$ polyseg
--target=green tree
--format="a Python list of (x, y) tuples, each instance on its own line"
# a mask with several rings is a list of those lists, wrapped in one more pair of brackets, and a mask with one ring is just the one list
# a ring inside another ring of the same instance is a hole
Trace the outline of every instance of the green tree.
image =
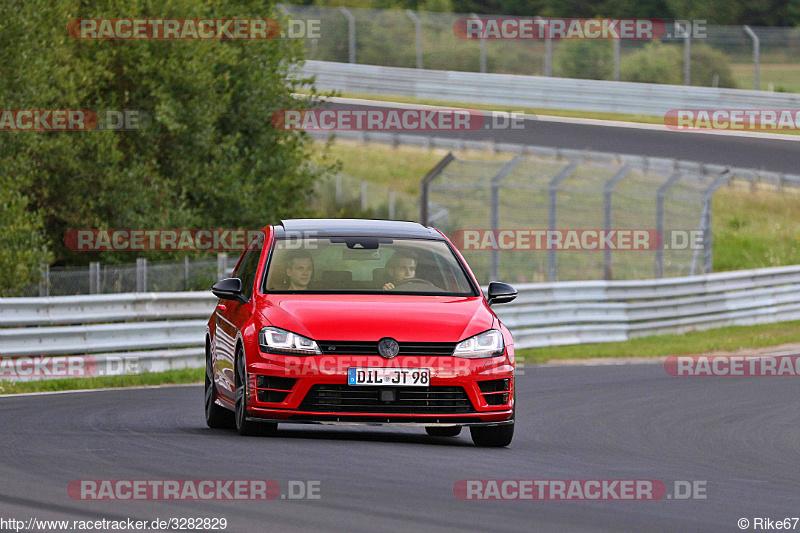
[(6, 109), (84, 109), (101, 110), (138, 110), (146, 117), (138, 130), (124, 131), (95, 130), (87, 132), (5, 132), (0, 147), (0, 177), (5, 187), (14, 172), (25, 177), (16, 195), (26, 199), (33, 226), (41, 216), (49, 245), (60, 264), (76, 264), (101, 259), (106, 262), (132, 260), (128, 253), (73, 253), (62, 242), (66, 230), (79, 228), (261, 227), (283, 217), (306, 215), (314, 178), (326, 170), (307, 165), (312, 144), (308, 135), (278, 130), (269, 121), (276, 110), (306, 108), (308, 104), (291, 96), (309, 81), (297, 76), (297, 67), (302, 61), (302, 43), (291, 39), (191, 41), (77, 40), (67, 35), (67, 23), (74, 18), (228, 18), (277, 17), (273, 2), (238, 0), (222, 3), (211, 0), (103, 0), (90, 6), (79, 0), (13, 0), (8, 11), (17, 15), (1, 29), (0, 56), (4, 81), (0, 83), (0, 99)]

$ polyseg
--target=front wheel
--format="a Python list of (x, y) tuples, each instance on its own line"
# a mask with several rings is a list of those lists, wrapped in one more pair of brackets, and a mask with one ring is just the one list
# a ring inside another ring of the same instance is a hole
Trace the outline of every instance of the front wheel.
[(247, 415), (247, 376), (244, 352), (241, 347), (237, 349), (236, 357), (235, 376), (235, 424), (238, 433), (243, 436), (261, 436), (271, 434), (275, 432), (277, 428), (277, 423), (261, 423), (248, 420)]
[(472, 439), (475, 445), (481, 447), (504, 447), (509, 445), (512, 441), (514, 430), (514, 424), (507, 424), (496, 426), (476, 426), (470, 427), (470, 431)]
[(207, 353), (206, 358), (205, 389), (204, 388), (205, 402), (204, 401), (206, 423), (209, 428), (218, 429), (223, 428), (228, 429), (234, 427), (234, 417), (232, 411), (216, 404), (217, 393), (215, 384), (213, 378), (213, 372), (211, 364), (210, 354)]

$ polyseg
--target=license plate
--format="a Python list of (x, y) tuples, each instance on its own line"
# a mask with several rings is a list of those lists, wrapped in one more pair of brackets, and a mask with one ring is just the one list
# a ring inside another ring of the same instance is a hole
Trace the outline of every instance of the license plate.
[(380, 385), (403, 386), (428, 386), (430, 383), (431, 373), (431, 369), (415, 368), (406, 368), (398, 369), (377, 367), (379, 368), (348, 368), (348, 385), (355, 386)]

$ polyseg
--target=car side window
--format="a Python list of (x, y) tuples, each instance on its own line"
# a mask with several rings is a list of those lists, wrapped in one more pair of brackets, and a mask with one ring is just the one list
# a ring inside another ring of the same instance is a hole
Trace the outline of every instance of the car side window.
[(235, 276), (241, 280), (242, 284), (242, 294), (245, 299), (249, 300), (253, 291), (255, 278), (263, 246), (261, 237), (258, 237), (249, 245), (248, 250), (238, 266)]

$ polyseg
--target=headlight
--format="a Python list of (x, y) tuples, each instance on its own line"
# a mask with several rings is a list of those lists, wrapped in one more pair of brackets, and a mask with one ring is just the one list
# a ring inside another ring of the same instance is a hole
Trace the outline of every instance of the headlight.
[(459, 343), (456, 347), (453, 353), (454, 356), (473, 359), (499, 356), (503, 354), (504, 348), (504, 344), (501, 331), (496, 330), (490, 330), (469, 338)]
[(315, 341), (306, 337), (279, 328), (271, 327), (266, 327), (259, 331), (259, 344), (262, 351), (270, 353), (298, 355), (314, 355), (322, 353)]

